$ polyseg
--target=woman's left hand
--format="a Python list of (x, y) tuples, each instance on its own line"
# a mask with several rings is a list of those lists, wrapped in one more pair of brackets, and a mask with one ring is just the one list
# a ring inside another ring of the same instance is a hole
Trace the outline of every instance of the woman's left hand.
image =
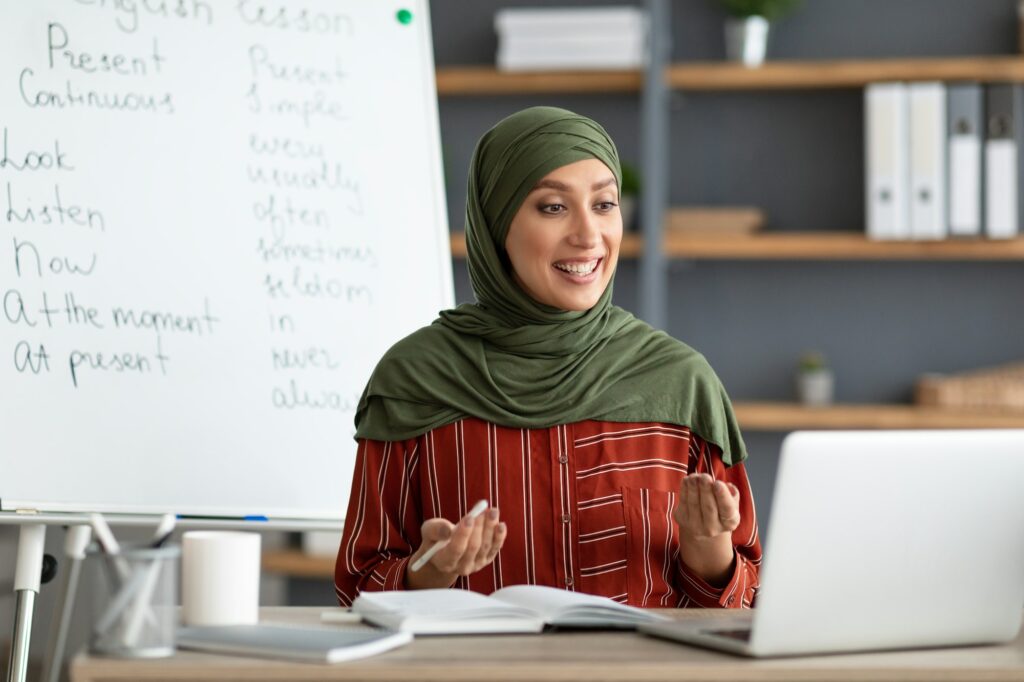
[(680, 484), (679, 503), (674, 511), (674, 518), (678, 524), (683, 535), (692, 539), (710, 539), (731, 532), (737, 528), (740, 522), (739, 501), (739, 492), (735, 485), (715, 480), (707, 473), (687, 475)]
[(699, 473), (685, 476), (680, 485), (679, 501), (673, 514), (680, 530), (680, 557), (685, 565), (711, 585), (724, 586), (728, 581), (734, 567), (735, 555), (732, 539), (732, 533), (740, 523), (739, 492), (734, 484), (714, 480), (709, 474)]

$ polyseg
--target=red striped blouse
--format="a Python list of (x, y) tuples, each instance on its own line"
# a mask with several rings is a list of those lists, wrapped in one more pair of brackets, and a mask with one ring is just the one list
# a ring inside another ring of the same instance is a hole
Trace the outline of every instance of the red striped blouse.
[[(538, 584), (582, 591), (641, 607), (750, 607), (757, 587), (761, 550), (751, 492), (743, 464), (725, 467), (719, 449), (683, 427), (656, 423), (617, 423), (589, 421), (538, 429), (503, 428), (475, 418), (467, 418), (406, 441), (360, 441), (344, 531), (335, 570), (336, 593), (341, 605), (349, 605), (360, 590), (403, 589), (407, 560), (421, 543), (420, 526), (425, 519), (442, 516), (456, 523), (479, 498), (499, 508), (508, 530), (503, 548), (491, 565), (458, 580), (455, 586), (485, 593), (513, 584)], [(713, 587), (690, 571), (679, 558), (678, 527), (672, 517), (681, 479), (690, 472), (704, 472), (739, 488), (741, 522), (733, 534), (736, 562), (730, 581), (723, 587)]]

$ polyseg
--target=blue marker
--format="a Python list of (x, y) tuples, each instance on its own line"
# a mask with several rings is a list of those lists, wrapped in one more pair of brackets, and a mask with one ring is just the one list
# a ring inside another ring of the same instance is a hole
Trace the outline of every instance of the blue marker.
[(179, 514), (176, 518), (184, 520), (190, 519), (199, 520), (212, 520), (235, 521), (241, 520), (246, 521), (259, 521), (266, 522), (270, 520), (264, 515), (245, 515), (241, 517), (222, 516), (210, 515), (187, 515)]

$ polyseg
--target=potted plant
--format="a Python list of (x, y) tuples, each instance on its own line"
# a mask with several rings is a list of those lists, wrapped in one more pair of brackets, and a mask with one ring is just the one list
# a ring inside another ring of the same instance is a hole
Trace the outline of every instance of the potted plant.
[(729, 60), (742, 62), (747, 67), (756, 67), (763, 63), (765, 57), (770, 23), (794, 9), (802, 0), (718, 0), (729, 16), (725, 26), (726, 53)]
[(620, 212), (622, 217), (624, 231), (636, 230), (636, 210), (640, 189), (640, 174), (634, 166), (626, 162), (621, 162), (622, 178), (621, 189), (619, 201)]
[(796, 389), (799, 402), (805, 405), (814, 406), (822, 406), (831, 404), (833, 400), (834, 383), (833, 372), (828, 366), (823, 354), (816, 351), (807, 351), (800, 358), (796, 379)]

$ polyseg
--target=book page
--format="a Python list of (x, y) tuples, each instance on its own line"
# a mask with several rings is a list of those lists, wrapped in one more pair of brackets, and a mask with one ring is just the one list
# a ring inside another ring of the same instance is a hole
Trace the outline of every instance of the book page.
[(553, 623), (563, 617), (580, 618), (612, 622), (624, 620), (630, 622), (655, 619), (655, 615), (640, 609), (617, 603), (608, 598), (544, 586), (532, 585), (518, 585), (504, 588), (491, 594), (491, 598), (524, 607), (541, 614), (546, 622)]
[(361, 613), (385, 611), (399, 614), (405, 617), (431, 617), (440, 619), (506, 616), (536, 618), (536, 614), (527, 606), (496, 600), (478, 593), (459, 589), (430, 589), (426, 590), (371, 592), (362, 592), (353, 604), (353, 610)]

